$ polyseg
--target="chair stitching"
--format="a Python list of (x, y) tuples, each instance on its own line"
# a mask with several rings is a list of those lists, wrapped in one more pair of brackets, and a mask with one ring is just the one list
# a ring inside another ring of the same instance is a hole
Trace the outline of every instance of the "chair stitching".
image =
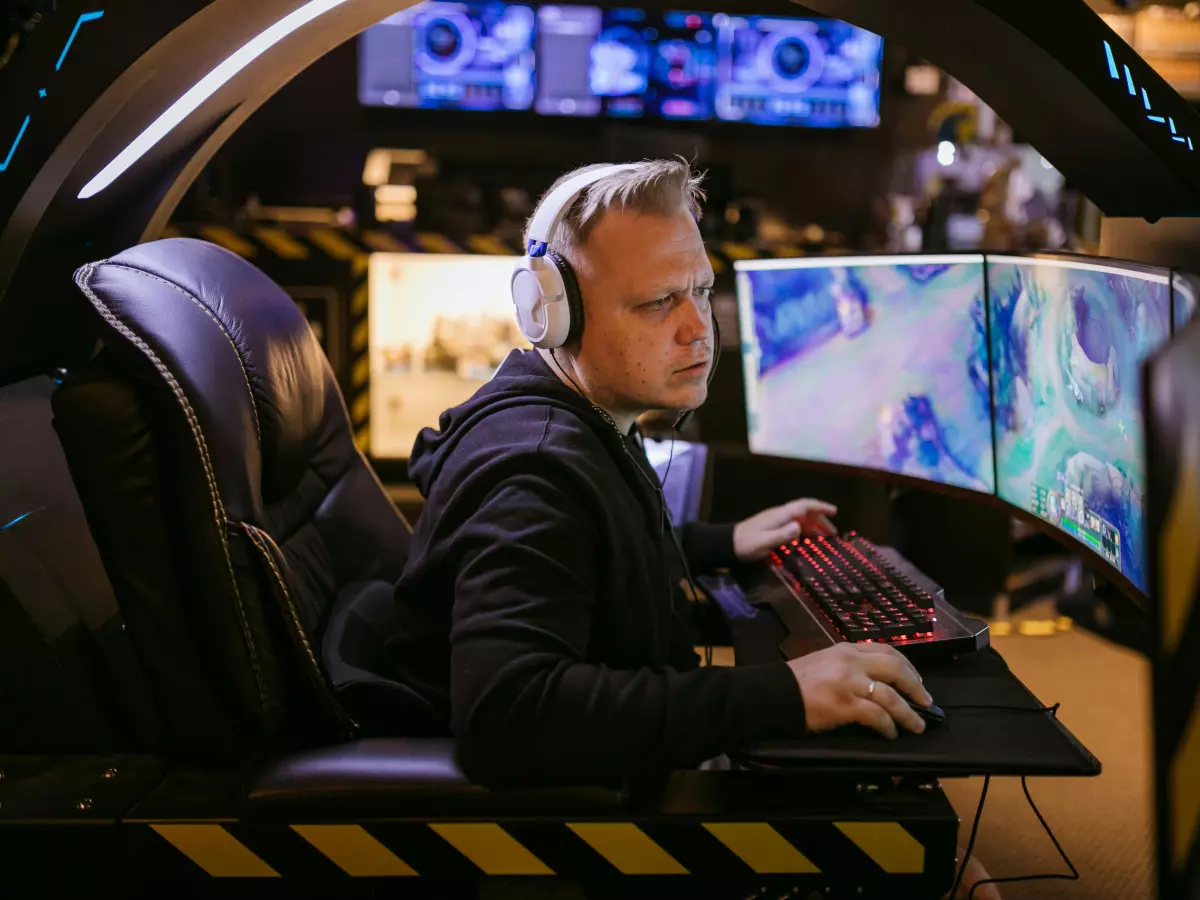
[(246, 642), (263, 712), (267, 707), (265, 691), (254, 642), (249, 627), (233, 568), (226, 531), (228, 520), (217, 487), (205, 439), (194, 412), (184, 392), (173, 375), (144, 340), (123, 323), (92, 290), (89, 280), (95, 269), (95, 263), (89, 263), (80, 269), (75, 278), (77, 284), (104, 319), (146, 355), (174, 393), (183, 410), (200, 454), (212, 500), (215, 520), (233, 590), (239, 622)]

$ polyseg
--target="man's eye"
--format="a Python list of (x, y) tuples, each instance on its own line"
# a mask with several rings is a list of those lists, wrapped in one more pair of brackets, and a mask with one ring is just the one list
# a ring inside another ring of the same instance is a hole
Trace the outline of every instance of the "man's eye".
[(659, 298), (659, 299), (652, 301), (645, 306), (652, 311), (657, 311), (662, 309), (668, 302), (668, 298)]

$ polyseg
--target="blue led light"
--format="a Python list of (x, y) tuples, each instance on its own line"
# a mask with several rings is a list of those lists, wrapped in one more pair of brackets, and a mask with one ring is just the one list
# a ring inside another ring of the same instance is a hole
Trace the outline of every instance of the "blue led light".
[(1120, 76), (1118, 70), (1111, 46), (1108, 41), (1104, 41), (1105, 49), (1110, 72), (1112, 78), (1119, 80)]
[(0, 172), (4, 172), (8, 167), (23, 136), (30, 122), (31, 117), (27, 115), (14, 140), (3, 163), (0, 163)]
[(55, 72), (60, 69), (71, 46), (82, 24), (86, 22), (96, 20), (102, 18), (104, 14), (103, 10), (81, 14), (76, 22), (74, 27), (59, 58), (55, 67)]
[(47, 94), (47, 93), (46, 89), (42, 88), (43, 89), (39, 89), (39, 98), (46, 98)]
[[(1194, 152), (1194, 144), (1192, 138), (1186, 135), (1180, 135), (1173, 119), (1159, 115), (1148, 114), (1147, 119), (1154, 123), (1168, 125), (1172, 138), (1174, 142), (1187, 145), (1189, 152)], [(1110, 75), (1115, 80), (1120, 80), (1118, 67), (1111, 45), (1108, 41), (1103, 41)], [(1126, 85), (1130, 95), (1136, 98), (1138, 93), (1131, 70), (1127, 64), (1123, 64)], [(1148, 113), (1152, 108), (1149, 92), (1145, 87), (1140, 90), (1142, 104)]]
[(1, 532), (7, 530), (32, 514), (32, 511), (19, 516), (0, 528)]

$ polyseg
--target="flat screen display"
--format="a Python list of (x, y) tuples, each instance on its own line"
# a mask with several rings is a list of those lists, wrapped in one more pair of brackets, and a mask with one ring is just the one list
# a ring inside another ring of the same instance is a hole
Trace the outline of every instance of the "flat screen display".
[(533, 110), (542, 115), (690, 121), (728, 120), (762, 124), (832, 128), (873, 126), (878, 124), (882, 41), (877, 35), (836, 20), (754, 16), (740, 17), (721, 13), (565, 4), (544, 5), (494, 2), (457, 3), (428, 0), (388, 18), (364, 32), (360, 42), (360, 100), (365, 105), (483, 110)]
[(717, 61), (717, 43), (712, 14), (675, 11), (664, 13), (652, 56), (649, 99), (655, 115), (665, 119), (695, 120), (713, 118)]
[(1144, 520), (1146, 480), (1139, 367), (1148, 354), (1168, 340), (1171, 328), (1170, 287), (1166, 271), (1072, 260), (989, 256), (989, 302), (996, 431), (997, 494), (1003, 499), (1046, 520), (1080, 541), (1115, 567), (1139, 589), (1146, 591)]
[(879, 123), (882, 39), (877, 35), (835, 19), (799, 19), (755, 16), (743, 17), (720, 15), (714, 18), (720, 43), (715, 112), (720, 119), (768, 125), (798, 125), (827, 128), (872, 127)]
[(591, 54), (603, 26), (603, 15), (599, 7), (565, 5), (540, 6), (537, 13), (538, 32), (537, 45), (537, 84), (535, 110), (542, 115), (595, 116), (602, 112), (602, 99), (591, 90)]
[(602, 9), (588, 6), (547, 6), (538, 9), (538, 85), (536, 110), (542, 114), (588, 116), (603, 114), (619, 118), (712, 119), (717, 63), (717, 43), (712, 14), (678, 11), (651, 13), (635, 8)]
[(420, 429), (436, 425), (442, 412), (469, 399), (491, 376), (512, 349), (530, 347), (517, 328), (510, 291), (511, 272), (518, 257), (445, 254), (374, 253), (369, 262), (370, 455), (378, 459), (407, 459)]
[(426, 2), (392, 15), (363, 33), (360, 45), (359, 96), (363, 105), (474, 110), (529, 110), (533, 105), (535, 81), (535, 14), (532, 6), (494, 2)]
[(736, 262), (740, 326), (743, 344), (750, 449), (757, 453), (877, 469), (990, 493), (994, 488), (983, 256), (875, 257), (748, 261)]

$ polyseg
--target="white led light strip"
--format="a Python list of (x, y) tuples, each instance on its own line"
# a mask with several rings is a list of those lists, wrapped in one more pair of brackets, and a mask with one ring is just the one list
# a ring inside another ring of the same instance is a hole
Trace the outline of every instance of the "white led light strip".
[(106, 188), (193, 112), (215, 92), (270, 47), (311, 21), (348, 1), (344, 0), (311, 0), (270, 26), (248, 42), (217, 66), (179, 98), (83, 187), (78, 196), (79, 200), (90, 198)]

